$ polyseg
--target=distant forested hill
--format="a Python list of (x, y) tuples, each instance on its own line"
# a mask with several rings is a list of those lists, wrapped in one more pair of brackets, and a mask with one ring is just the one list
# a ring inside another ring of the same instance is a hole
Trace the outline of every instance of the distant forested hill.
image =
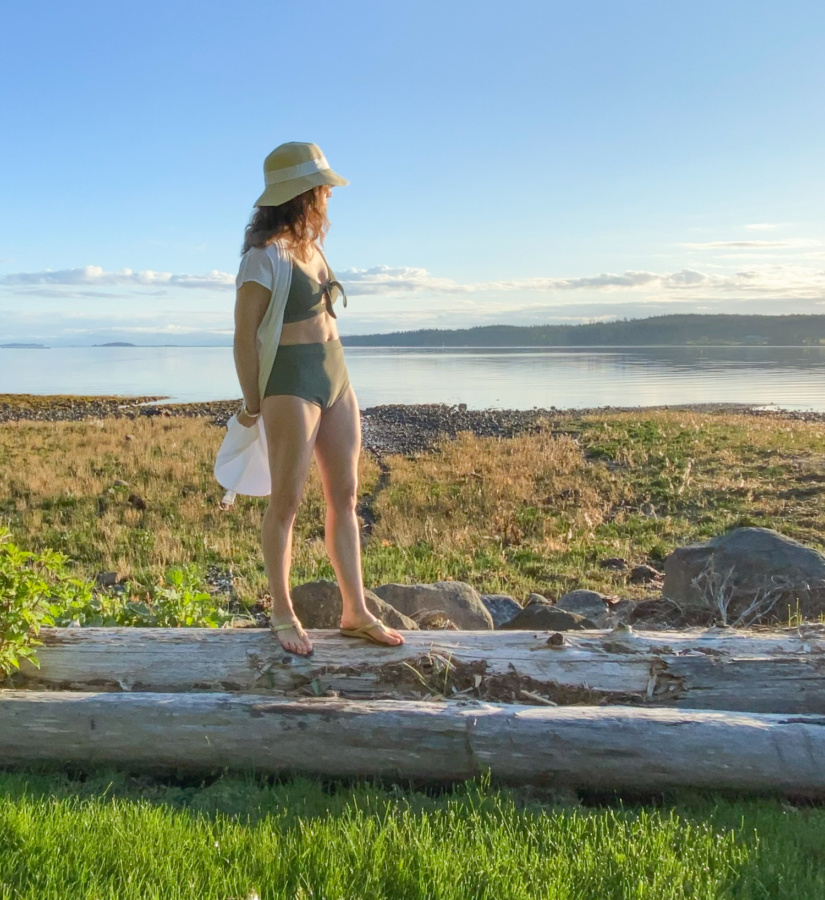
[(343, 343), (352, 346), (473, 346), (477, 347), (538, 346), (590, 346), (739, 344), (746, 345), (812, 345), (825, 344), (825, 315), (798, 315), (776, 316), (752, 315), (670, 315), (647, 318), (577, 325), (510, 326), (496, 325), (453, 330), (425, 329), (382, 334), (342, 336)]

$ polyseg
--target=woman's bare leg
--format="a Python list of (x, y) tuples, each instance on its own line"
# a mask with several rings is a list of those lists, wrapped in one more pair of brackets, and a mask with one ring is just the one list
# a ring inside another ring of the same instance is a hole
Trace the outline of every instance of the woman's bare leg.
[[(343, 602), (342, 627), (357, 628), (377, 619), (366, 607), (361, 566), (360, 535), (356, 510), (358, 482), (358, 463), (361, 444), (360, 415), (354, 389), (350, 386), (331, 407), (323, 411), (315, 442), (315, 455), (322, 481), (326, 504), (325, 538), (328, 552), (338, 580)], [(403, 637), (391, 628), (377, 629), (371, 635), (389, 645), (403, 643)]]
[[(290, 394), (264, 397), (261, 404), (262, 418), (266, 435), (272, 485), (269, 503), (263, 517), (261, 535), (264, 560), (272, 601), (271, 617), (274, 625), (295, 620), (289, 589), (293, 526), (311, 463), (313, 448), (319, 428), (321, 407)], [(299, 623), (294, 627), (276, 632), (277, 637), (286, 650), (301, 655), (311, 653), (312, 645)]]

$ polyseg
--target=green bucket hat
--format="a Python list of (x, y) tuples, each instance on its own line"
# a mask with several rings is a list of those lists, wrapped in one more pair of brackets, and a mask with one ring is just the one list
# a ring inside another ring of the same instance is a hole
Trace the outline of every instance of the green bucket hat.
[(321, 149), (315, 143), (289, 142), (280, 145), (267, 156), (264, 164), (265, 190), (255, 202), (255, 206), (277, 206), (314, 187), (322, 185), (344, 186), (350, 183), (334, 172), (330, 167)]

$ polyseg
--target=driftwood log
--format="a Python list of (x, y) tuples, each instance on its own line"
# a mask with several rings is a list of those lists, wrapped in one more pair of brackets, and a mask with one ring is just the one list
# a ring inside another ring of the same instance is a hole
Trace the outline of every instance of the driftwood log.
[(41, 669), (25, 664), (15, 686), (34, 689), (173, 692), (220, 691), (319, 696), (334, 692), (345, 698), (424, 699), (435, 696), (462, 696), (491, 701), (568, 704), (625, 704), (757, 712), (825, 714), (825, 627), (760, 632), (718, 629), (671, 632), (598, 631), (555, 634), (511, 631), (491, 632), (422, 631), (406, 633), (407, 643), (399, 648), (384, 648), (340, 637), (335, 631), (312, 631), (315, 653), (307, 660), (283, 652), (267, 630), (94, 628), (44, 630), (38, 653)]
[(825, 718), (614, 707), (540, 708), (477, 702), (355, 701), (336, 699), (273, 700), (259, 695), (202, 693), (95, 693), (0, 691), (0, 765), (39, 762), (192, 770), (241, 769), (280, 773), (304, 772), (336, 777), (385, 776), (441, 782), (464, 779), (488, 772), (501, 781), (601, 789), (660, 790), (679, 786), (787, 793), (812, 796), (825, 796)]

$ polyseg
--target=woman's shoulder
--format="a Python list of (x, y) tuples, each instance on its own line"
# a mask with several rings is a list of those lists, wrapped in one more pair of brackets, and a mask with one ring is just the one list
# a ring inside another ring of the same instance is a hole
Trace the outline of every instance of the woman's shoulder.
[(253, 246), (244, 251), (241, 258), (251, 260), (258, 259), (262, 259), (267, 257), (273, 260), (289, 260), (289, 253), (283, 241), (273, 241), (262, 246)]
[(276, 271), (291, 265), (291, 258), (287, 249), (281, 242), (273, 242), (263, 246), (254, 246), (250, 247), (242, 253), (239, 267), (240, 271), (256, 270), (264, 268)]

